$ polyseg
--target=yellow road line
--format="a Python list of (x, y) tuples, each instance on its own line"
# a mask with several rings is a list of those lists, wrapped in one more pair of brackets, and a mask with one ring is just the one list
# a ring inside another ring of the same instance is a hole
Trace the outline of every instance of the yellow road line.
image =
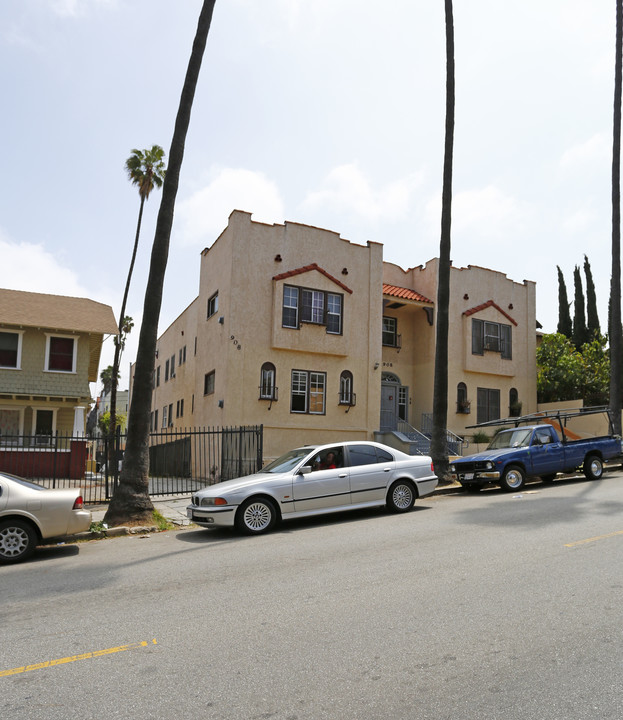
[(565, 547), (574, 547), (580, 545), (585, 544), (596, 541), (609, 538), (620, 535), (623, 535), (623, 530), (617, 531), (611, 533), (590, 538), (566, 544), (565, 543)]
[[(10, 676), (27, 672), (46, 668), (83, 660), (91, 659), (120, 652), (122, 652), (140, 647), (145, 647), (150, 644), (146, 641), (143, 641), (106, 649), (89, 652), (62, 658), (24, 666), (2, 671), (0, 671), (0, 677)], [(151, 643), (158, 644), (154, 638)]]

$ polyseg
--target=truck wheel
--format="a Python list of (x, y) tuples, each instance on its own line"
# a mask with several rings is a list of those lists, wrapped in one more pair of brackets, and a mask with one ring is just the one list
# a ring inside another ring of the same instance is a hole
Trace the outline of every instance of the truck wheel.
[(584, 476), (590, 480), (597, 480), (602, 478), (603, 474), (603, 461), (596, 455), (588, 455), (584, 462), (583, 469)]
[(508, 492), (514, 492), (522, 489), (525, 483), (525, 474), (521, 467), (514, 465), (510, 465), (505, 470), (501, 482), (502, 489)]

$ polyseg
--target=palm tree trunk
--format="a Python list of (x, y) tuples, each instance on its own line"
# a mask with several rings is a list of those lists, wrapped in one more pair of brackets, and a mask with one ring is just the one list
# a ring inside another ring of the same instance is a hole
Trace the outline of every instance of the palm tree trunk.
[(442, 482), (446, 478), (448, 471), (447, 438), (448, 376), (448, 329), (449, 325), (451, 221), (453, 152), (455, 100), (454, 47), (453, 10), (452, 0), (445, 0), (446, 50), (447, 77), (446, 82), (446, 117), (440, 250), (438, 274), (436, 336), (433, 400), (433, 422), (431, 452), (436, 473)]
[(176, 119), (153, 245), (137, 354), (124, 460), (119, 484), (112, 499), (105, 517), (106, 522), (114, 524), (121, 522), (148, 520), (151, 516), (154, 507), (149, 496), (149, 419), (151, 407), (152, 381), (159, 319), (172, 224), (181, 168), (195, 91), (212, 18), (215, 0), (204, 0), (199, 20)]
[(622, 396), (621, 385), (622, 361), (621, 291), (620, 234), (621, 236), (620, 186), (621, 126), (622, 78), (623, 36), (623, 0), (617, 0), (616, 9), (615, 91), (614, 96), (613, 145), (612, 176), (612, 266), (610, 308), (610, 406), (615, 433), (621, 434), (621, 412)]
[(115, 341), (115, 348), (112, 373), (112, 380), (110, 396), (109, 450), (108, 467), (113, 469), (113, 475), (116, 480), (118, 472), (118, 466), (115, 452), (116, 416), (116, 406), (118, 378), (122, 348), (124, 321), (128, 294), (136, 258), (141, 228), (145, 197), (141, 194), (141, 199), (133, 252), (126, 282), (119, 319), (119, 334)]

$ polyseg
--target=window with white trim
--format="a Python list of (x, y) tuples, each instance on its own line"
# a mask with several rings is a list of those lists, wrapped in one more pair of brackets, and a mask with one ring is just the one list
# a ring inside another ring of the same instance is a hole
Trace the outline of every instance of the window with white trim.
[(284, 285), (283, 294), (282, 317), (282, 327), (298, 329), (302, 323), (324, 325), (328, 334), (342, 334), (343, 318), (343, 298), (341, 294), (287, 285)]
[(339, 402), (340, 405), (344, 405), (355, 406), (355, 395), (353, 391), (353, 377), (351, 372), (347, 370), (341, 372), (340, 379)]
[(318, 414), (325, 414), (326, 381), (326, 373), (322, 372), (296, 370), (292, 370), (291, 383), (291, 413)]
[(22, 337), (24, 331), (0, 331), (0, 368), (21, 369)]
[(274, 364), (266, 361), (261, 367), (260, 388), (260, 399), (265, 399), (276, 400), (276, 370)]
[(76, 373), (76, 368), (77, 350), (78, 338), (74, 336), (61, 336), (46, 334), (46, 348), (45, 365), (44, 370), (52, 372), (59, 372)]
[(212, 295), (208, 300), (207, 307), (207, 318), (212, 317), (218, 310), (218, 291)]
[(472, 321), (472, 354), (484, 355), (485, 350), (500, 353), (502, 359), (512, 359), (512, 329), (511, 325), (507, 324), (485, 321), (473, 318)]

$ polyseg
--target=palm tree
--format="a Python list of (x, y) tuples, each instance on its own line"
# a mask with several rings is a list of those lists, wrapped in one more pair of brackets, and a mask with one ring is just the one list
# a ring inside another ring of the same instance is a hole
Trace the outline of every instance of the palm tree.
[(455, 98), (454, 50), (453, 6), (452, 0), (445, 0), (446, 54), (446, 116), (441, 225), (440, 254), (438, 273), (436, 337), (434, 382), (433, 395), (433, 422), (431, 452), (436, 473), (441, 480), (446, 478), (448, 470), (447, 439), (448, 376), (448, 327), (449, 323), (451, 222), (453, 153)]
[(120, 479), (104, 519), (109, 525), (132, 521), (147, 521), (153, 518), (153, 505), (149, 496), (149, 421), (152, 391), (152, 378), (163, 289), (176, 196), (195, 91), (211, 23), (215, 0), (204, 0), (182, 91), (169, 156), (169, 164), (165, 178), (153, 245), (136, 361), (125, 453)]
[(622, 78), (623, 34), (623, 0), (617, 0), (616, 7), (615, 89), (614, 96), (613, 140), (612, 181), (612, 267), (609, 324), (610, 356), (610, 408), (615, 432), (621, 435), (621, 405), (622, 397), (621, 382), (623, 342), (621, 320), (621, 280), (620, 241), (621, 237), (620, 182)]
[[(132, 149), (132, 154), (126, 161), (125, 166), (128, 176), (132, 183), (138, 187), (140, 199), (139, 213), (132, 256), (127, 278), (119, 319), (119, 335), (114, 339), (115, 349), (112, 370), (112, 382), (110, 388), (111, 395), (110, 402), (109, 449), (113, 446), (117, 423), (116, 418), (116, 402), (121, 354), (125, 344), (125, 339), (132, 326), (131, 318), (127, 318), (125, 314), (127, 299), (138, 247), (144, 204), (154, 187), (161, 188), (166, 172), (164, 162), (164, 151), (159, 145), (153, 145), (151, 149), (142, 151), (137, 149)], [(117, 465), (109, 462), (109, 466), (115, 468), (115, 478)]]

